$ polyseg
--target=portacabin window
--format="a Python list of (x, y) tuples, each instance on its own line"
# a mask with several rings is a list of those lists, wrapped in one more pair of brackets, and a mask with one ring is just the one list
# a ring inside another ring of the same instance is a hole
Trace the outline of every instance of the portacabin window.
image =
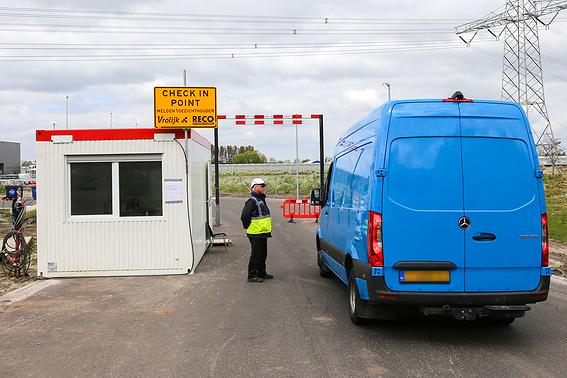
[(119, 162), (119, 187), (120, 209), (120, 216), (162, 216), (162, 174), (160, 161), (152, 161), (148, 162)]
[(112, 163), (108, 162), (90, 162), (88, 163), (74, 163), (70, 165), (71, 197), (71, 215), (99, 215), (112, 214), (113, 210), (112, 203)]
[(70, 216), (145, 217), (163, 216), (163, 196), (162, 163), (160, 157), (146, 156), (124, 155), (126, 156), (105, 156), (101, 157), (93, 156), (74, 156), (69, 158)]

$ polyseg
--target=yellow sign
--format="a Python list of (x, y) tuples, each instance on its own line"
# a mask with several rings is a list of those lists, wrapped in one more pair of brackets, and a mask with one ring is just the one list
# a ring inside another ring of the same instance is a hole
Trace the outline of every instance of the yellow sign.
[(214, 128), (218, 127), (216, 100), (216, 87), (154, 87), (154, 123), (156, 128)]

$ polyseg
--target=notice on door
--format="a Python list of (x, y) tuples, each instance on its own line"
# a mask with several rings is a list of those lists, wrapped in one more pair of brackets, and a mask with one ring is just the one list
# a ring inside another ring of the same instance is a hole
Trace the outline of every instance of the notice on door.
[(216, 96), (216, 87), (154, 87), (154, 124), (156, 128), (214, 128), (218, 127)]
[(164, 179), (165, 193), (165, 203), (179, 203), (183, 202), (183, 196), (182, 198), (183, 190), (182, 192), (183, 187), (182, 186), (183, 182), (182, 179)]

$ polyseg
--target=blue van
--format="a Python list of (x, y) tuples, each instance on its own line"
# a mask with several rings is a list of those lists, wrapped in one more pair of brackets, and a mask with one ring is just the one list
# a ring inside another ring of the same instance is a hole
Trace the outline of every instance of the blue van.
[(549, 250), (547, 231), (547, 219), (542, 177), (535, 145), (525, 113), (519, 104), (499, 101), (481, 101), (466, 99), (459, 91), (449, 99), (391, 101), (375, 110), (349, 130), (339, 139), (320, 199), (314, 191), (313, 198), (321, 204), (320, 224), (316, 234), (318, 267), (322, 276), (335, 275), (349, 288), (349, 309), (351, 320), (358, 325), (368, 319), (391, 319), (407, 308), (418, 309), (425, 315), (450, 315), (458, 319), (478, 319), (502, 325), (509, 324), (529, 310), (528, 304), (546, 300), (550, 284)]

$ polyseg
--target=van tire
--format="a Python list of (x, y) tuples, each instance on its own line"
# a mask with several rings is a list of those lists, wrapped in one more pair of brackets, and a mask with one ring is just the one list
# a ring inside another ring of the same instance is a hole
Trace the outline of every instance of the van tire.
[(331, 272), (330, 269), (325, 266), (323, 262), (322, 253), (323, 252), (319, 251), (317, 253), (317, 263), (319, 270), (319, 275), (322, 277), (327, 278), (331, 276)]
[(362, 325), (368, 323), (368, 319), (361, 317), (360, 314), (362, 310), (362, 307), (366, 305), (360, 297), (359, 294), (354, 273), (350, 270), (349, 276), (348, 293), (348, 297), (349, 313), (351, 321), (356, 325)]

